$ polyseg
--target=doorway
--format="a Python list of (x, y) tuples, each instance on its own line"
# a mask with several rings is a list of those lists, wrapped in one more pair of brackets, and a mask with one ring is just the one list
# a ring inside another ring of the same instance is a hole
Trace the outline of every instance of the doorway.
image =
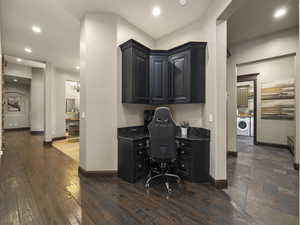
[(65, 111), (64, 109), (65, 117), (65, 138), (62, 140), (58, 140), (54, 141), (52, 145), (59, 150), (74, 160), (79, 163), (80, 139), (79, 137), (80, 135), (80, 82), (76, 80), (67, 80), (64, 87), (65, 89)]
[(249, 137), (245, 140), (251, 141), (255, 146), (257, 143), (257, 77), (259, 73), (252, 74), (238, 75), (237, 80), (238, 83), (237, 88), (237, 112), (238, 116), (237, 121), (237, 135), (241, 137)]

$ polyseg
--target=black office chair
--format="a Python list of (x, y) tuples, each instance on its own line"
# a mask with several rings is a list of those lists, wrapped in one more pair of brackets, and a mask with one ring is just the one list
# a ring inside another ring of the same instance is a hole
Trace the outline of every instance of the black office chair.
[[(150, 136), (150, 147), (148, 153), (151, 161), (159, 164), (158, 168), (155, 169), (154, 167), (150, 166), (150, 172), (147, 180), (145, 184), (146, 189), (150, 187), (150, 181), (156, 178), (161, 177), (163, 178), (168, 192), (171, 192), (170, 185), (169, 187), (168, 177), (176, 178), (177, 182), (180, 183), (182, 179), (177, 175), (169, 173), (170, 169), (170, 165), (176, 161), (177, 151), (177, 145), (175, 137), (176, 135), (176, 125), (172, 118), (169, 108), (165, 107), (161, 107), (156, 109), (153, 120), (149, 125), (148, 128)], [(152, 176), (154, 172), (156, 175)]]

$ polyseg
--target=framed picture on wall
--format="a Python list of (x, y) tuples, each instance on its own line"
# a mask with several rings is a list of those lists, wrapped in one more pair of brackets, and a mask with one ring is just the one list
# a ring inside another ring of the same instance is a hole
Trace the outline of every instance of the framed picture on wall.
[(261, 95), (261, 119), (278, 120), (294, 120), (295, 116), (295, 83), (293, 79), (285, 80), (268, 82), (262, 84)]
[(17, 96), (18, 95), (14, 96), (8, 96), (7, 99), (7, 111), (10, 112), (21, 112), (22, 108), (21, 110), (21, 96)]

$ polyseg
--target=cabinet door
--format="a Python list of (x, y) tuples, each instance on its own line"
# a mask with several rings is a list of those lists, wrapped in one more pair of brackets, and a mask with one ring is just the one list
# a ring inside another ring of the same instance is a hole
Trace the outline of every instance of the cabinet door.
[(133, 75), (132, 79), (133, 85), (133, 98), (135, 103), (143, 103), (147, 104), (149, 101), (149, 55), (137, 49), (133, 49)]
[(167, 103), (167, 92), (168, 84), (167, 80), (168, 76), (167, 70), (168, 64), (168, 60), (167, 56), (150, 56), (150, 103), (153, 104), (162, 104)]
[(238, 86), (237, 98), (238, 96), (237, 104), (239, 108), (247, 108), (248, 106), (248, 102), (249, 90), (249, 86), (240, 86), (239, 88)]
[(191, 55), (190, 51), (183, 51), (185, 52), (178, 53), (169, 57), (169, 102), (172, 103), (188, 103), (190, 100), (190, 77), (191, 73), (190, 62)]

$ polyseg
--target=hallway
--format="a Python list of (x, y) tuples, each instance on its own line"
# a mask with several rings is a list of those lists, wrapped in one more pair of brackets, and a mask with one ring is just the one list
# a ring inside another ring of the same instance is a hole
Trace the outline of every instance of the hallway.
[(250, 215), (254, 217), (257, 222), (268, 225), (293, 225), (297, 224), (298, 218), (298, 171), (294, 170), (293, 165), (293, 158), (290, 152), (286, 149), (276, 148), (264, 146), (253, 145), (253, 139), (245, 136), (238, 136), (238, 141), (237, 145), (238, 153), (238, 158), (229, 157), (228, 162), (228, 177), (229, 187), (226, 191), (232, 199)]

